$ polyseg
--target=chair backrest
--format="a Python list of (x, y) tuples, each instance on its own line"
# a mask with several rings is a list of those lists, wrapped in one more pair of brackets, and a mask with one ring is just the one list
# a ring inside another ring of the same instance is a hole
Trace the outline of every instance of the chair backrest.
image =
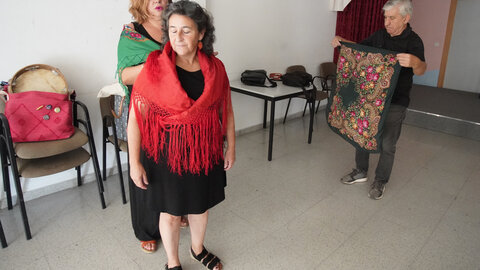
[(113, 115), (112, 114), (112, 110), (114, 107), (114, 97), (112, 94), (111, 96), (99, 98), (100, 110), (102, 119), (105, 119), (105, 125), (108, 127), (112, 126)]
[[(126, 117), (118, 118), (114, 115), (115, 107), (115, 98), (122, 98), (114, 95), (110, 95), (110, 96), (99, 98), (100, 109), (102, 118), (105, 139), (113, 143), (114, 134), (110, 132), (108, 128), (112, 127), (112, 132), (115, 132), (118, 140), (120, 150), (124, 152), (128, 152), (128, 148), (126, 140), (126, 133), (125, 135), (126, 127)], [(128, 110), (121, 110), (123, 116), (123, 113), (128, 113)], [(113, 129), (113, 125), (115, 122), (115, 129)]]
[(320, 64), (320, 76), (323, 77), (335, 76), (336, 74), (336, 64), (332, 62), (325, 62)]
[(287, 73), (296, 72), (294, 71), (299, 71), (306, 72), (306, 68), (302, 65), (294, 65), (287, 67), (286, 72)]
[(334, 80), (336, 79), (336, 64), (332, 62), (325, 62), (320, 64), (320, 74), (322, 89), (324, 91), (330, 91)]

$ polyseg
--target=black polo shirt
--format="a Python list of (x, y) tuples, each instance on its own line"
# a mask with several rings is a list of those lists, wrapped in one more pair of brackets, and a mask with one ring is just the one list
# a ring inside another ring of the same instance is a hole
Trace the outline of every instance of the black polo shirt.
[[(408, 23), (406, 28), (400, 35), (392, 37), (390, 35), (384, 28), (374, 33), (364, 40), (360, 42), (361, 44), (374, 47), (381, 48), (401, 53), (407, 53), (415, 55), (421, 60), (425, 62), (423, 41), (421, 39), (412, 29)], [(409, 97), (413, 82), (413, 69), (402, 67), (399, 76), (397, 84), (392, 99), (391, 103), (408, 107), (411, 98)]]

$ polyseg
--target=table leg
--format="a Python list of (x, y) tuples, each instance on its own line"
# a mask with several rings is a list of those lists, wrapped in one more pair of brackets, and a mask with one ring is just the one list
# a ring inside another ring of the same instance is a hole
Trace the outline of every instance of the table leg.
[(310, 120), (309, 129), (308, 144), (311, 144), (313, 128), (314, 117), (315, 113), (314, 108), (315, 110), (315, 98), (312, 102), (308, 102), (310, 103)]
[(268, 161), (271, 161), (272, 159), (273, 138), (275, 119), (275, 101), (271, 101), (270, 123), (269, 136), (268, 156)]
[(264, 100), (264, 111), (263, 124), (263, 128), (266, 128), (267, 115), (268, 101), (266, 100)]

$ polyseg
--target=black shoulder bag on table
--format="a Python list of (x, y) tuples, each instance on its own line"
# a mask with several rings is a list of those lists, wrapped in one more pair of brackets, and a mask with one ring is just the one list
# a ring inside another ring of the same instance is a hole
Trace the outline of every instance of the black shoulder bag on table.
[(312, 75), (306, 72), (300, 71), (294, 71), (284, 74), (282, 77), (282, 81), (284, 85), (286, 85), (296, 87), (306, 87), (310, 85), (313, 81), (313, 79)]
[[(272, 80), (267, 76), (267, 72), (264, 70), (245, 70), (241, 75), (241, 82), (247, 85), (265, 87), (276, 87), (277, 83)], [(265, 85), (265, 80), (268, 80), (271, 85)]]

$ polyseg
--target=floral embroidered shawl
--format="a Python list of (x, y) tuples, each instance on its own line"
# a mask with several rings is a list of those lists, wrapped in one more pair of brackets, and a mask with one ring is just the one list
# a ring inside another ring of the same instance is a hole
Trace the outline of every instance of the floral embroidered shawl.
[(117, 75), (119, 82), (122, 86), (125, 92), (126, 104), (129, 104), (129, 100), (130, 94), (126, 85), (123, 84), (121, 76), (123, 70), (127, 67), (138, 65), (145, 62), (150, 52), (160, 49), (160, 46), (156, 43), (148, 38), (142, 35), (129, 26), (125, 24), (119, 40), (117, 53), (118, 53), (117, 71)]
[(346, 43), (342, 42), (337, 67), (336, 83), (330, 96), (326, 112), (328, 124), (332, 130), (357, 148), (363, 150), (371, 152), (379, 152), (381, 148), (381, 143), (384, 121), (389, 108), (391, 99), (396, 86), (399, 73), (401, 68), (396, 58), (396, 53), (394, 52), (358, 44)]

